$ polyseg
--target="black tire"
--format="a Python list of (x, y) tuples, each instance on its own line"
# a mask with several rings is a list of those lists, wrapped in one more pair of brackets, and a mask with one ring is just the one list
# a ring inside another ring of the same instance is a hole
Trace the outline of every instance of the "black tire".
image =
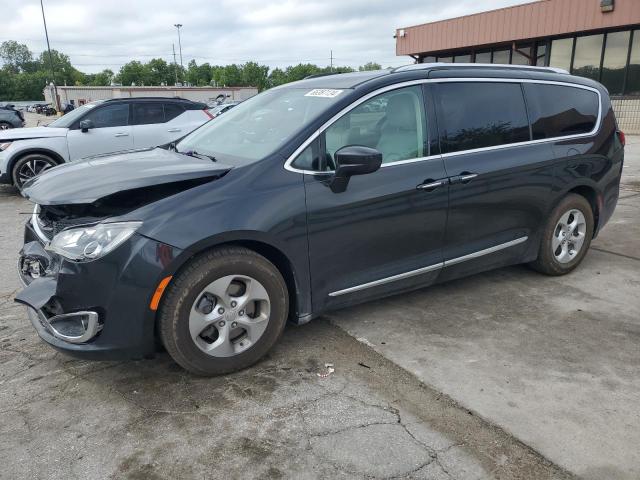
[[(173, 278), (163, 296), (159, 310), (158, 321), (159, 334), (162, 342), (171, 357), (181, 366), (192, 373), (203, 376), (219, 375), (240, 370), (250, 366), (255, 363), (271, 349), (283, 332), (288, 316), (289, 299), (286, 284), (280, 272), (270, 261), (253, 251), (242, 247), (224, 247), (209, 251), (195, 258)], [(244, 351), (228, 357), (214, 357), (205, 353), (196, 345), (189, 332), (189, 316), (191, 308), (200, 293), (213, 281), (228, 275), (244, 275), (254, 278), (263, 285), (269, 296), (270, 304), (270, 314), (266, 329), (257, 342)]]
[[(553, 210), (545, 227), (540, 245), (538, 258), (529, 265), (536, 270), (547, 275), (555, 276), (564, 275), (575, 269), (581, 262), (589, 249), (594, 229), (594, 217), (592, 208), (589, 202), (582, 196), (575, 194), (567, 194)], [(552, 242), (556, 227), (561, 217), (567, 212), (573, 209), (580, 211), (584, 216), (586, 223), (585, 239), (577, 255), (570, 261), (566, 263), (562, 263), (556, 259), (552, 249)]]
[[(26, 168), (30, 165), (36, 165), (36, 174), (38, 174), (45, 170), (53, 167), (57, 165), (57, 162), (51, 157), (45, 154), (37, 153), (31, 153), (19, 158), (14, 164), (12, 170), (12, 178), (14, 186), (21, 190), (24, 183), (35, 175), (31, 175), (31, 177), (26, 177), (25, 173), (31, 174), (33, 169)], [(37, 169), (42, 166), (41, 170)]]
[(0, 130), (5, 130), (14, 128), (13, 125), (7, 122), (2, 121), (1, 123), (0, 121)]

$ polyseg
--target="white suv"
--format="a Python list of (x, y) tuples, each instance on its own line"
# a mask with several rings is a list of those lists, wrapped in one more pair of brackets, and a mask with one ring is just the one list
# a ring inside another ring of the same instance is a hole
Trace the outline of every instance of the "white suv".
[(5, 130), (0, 130), (0, 183), (13, 184), (20, 189), (26, 180), (58, 164), (96, 155), (158, 146), (177, 140), (213, 118), (205, 104), (177, 98), (129, 98), (98, 101), (81, 106), (46, 126)]

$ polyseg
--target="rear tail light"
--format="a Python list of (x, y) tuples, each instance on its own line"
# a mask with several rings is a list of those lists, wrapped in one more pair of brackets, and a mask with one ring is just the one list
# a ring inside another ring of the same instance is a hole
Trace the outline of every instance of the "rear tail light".
[(618, 130), (617, 133), (620, 142), (623, 147), (626, 145), (626, 138), (624, 132)]

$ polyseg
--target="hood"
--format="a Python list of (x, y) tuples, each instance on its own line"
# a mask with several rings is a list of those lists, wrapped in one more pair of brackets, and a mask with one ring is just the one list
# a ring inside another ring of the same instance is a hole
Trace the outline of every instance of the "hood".
[(68, 132), (68, 128), (59, 128), (39, 126), (40, 127), (8, 129), (0, 131), (0, 141), (7, 140), (13, 140), (32, 139), (40, 138), (65, 137)]
[(156, 187), (167, 184), (189, 183), (187, 181), (219, 178), (232, 168), (214, 161), (184, 155), (162, 149), (157, 149), (118, 154), (93, 158), (89, 160), (64, 164), (47, 171), (25, 183), (22, 194), (35, 203), (47, 205), (89, 204), (108, 196), (132, 190), (141, 191), (148, 187)]

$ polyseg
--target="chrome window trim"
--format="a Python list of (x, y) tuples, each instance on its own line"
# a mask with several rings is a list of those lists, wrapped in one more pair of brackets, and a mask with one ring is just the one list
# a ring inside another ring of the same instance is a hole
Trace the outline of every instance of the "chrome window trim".
[(296, 168), (292, 164), (299, 154), (315, 140), (336, 121), (362, 103), (382, 93), (410, 86), (432, 83), (490, 82), (505, 83), (529, 83), (555, 85), (582, 89), (594, 92), (598, 97), (598, 116), (594, 129), (587, 133), (571, 135), (513, 143), (427, 156), (382, 164), (382, 168), (392, 166), (418, 162), (436, 158), (446, 158), (452, 156), (496, 150), (552, 142), (590, 137), (595, 135), (600, 129), (602, 122), (603, 115), (602, 96), (600, 91), (596, 88), (565, 81), (560, 81), (508, 78), (504, 77), (496, 78), (477, 78), (455, 78), (421, 79), (398, 83), (377, 89), (358, 99), (333, 116), (318, 129), (289, 156), (283, 165), (286, 170), (297, 173), (317, 175), (331, 175), (335, 171), (316, 171)]
[(441, 269), (490, 254), (526, 242), (529, 236), (523, 236), (508, 242), (500, 244), (466, 255), (441, 262), (436, 264), (388, 277), (329, 293), (329, 297), (334, 297), (393, 282), (399, 280)]

